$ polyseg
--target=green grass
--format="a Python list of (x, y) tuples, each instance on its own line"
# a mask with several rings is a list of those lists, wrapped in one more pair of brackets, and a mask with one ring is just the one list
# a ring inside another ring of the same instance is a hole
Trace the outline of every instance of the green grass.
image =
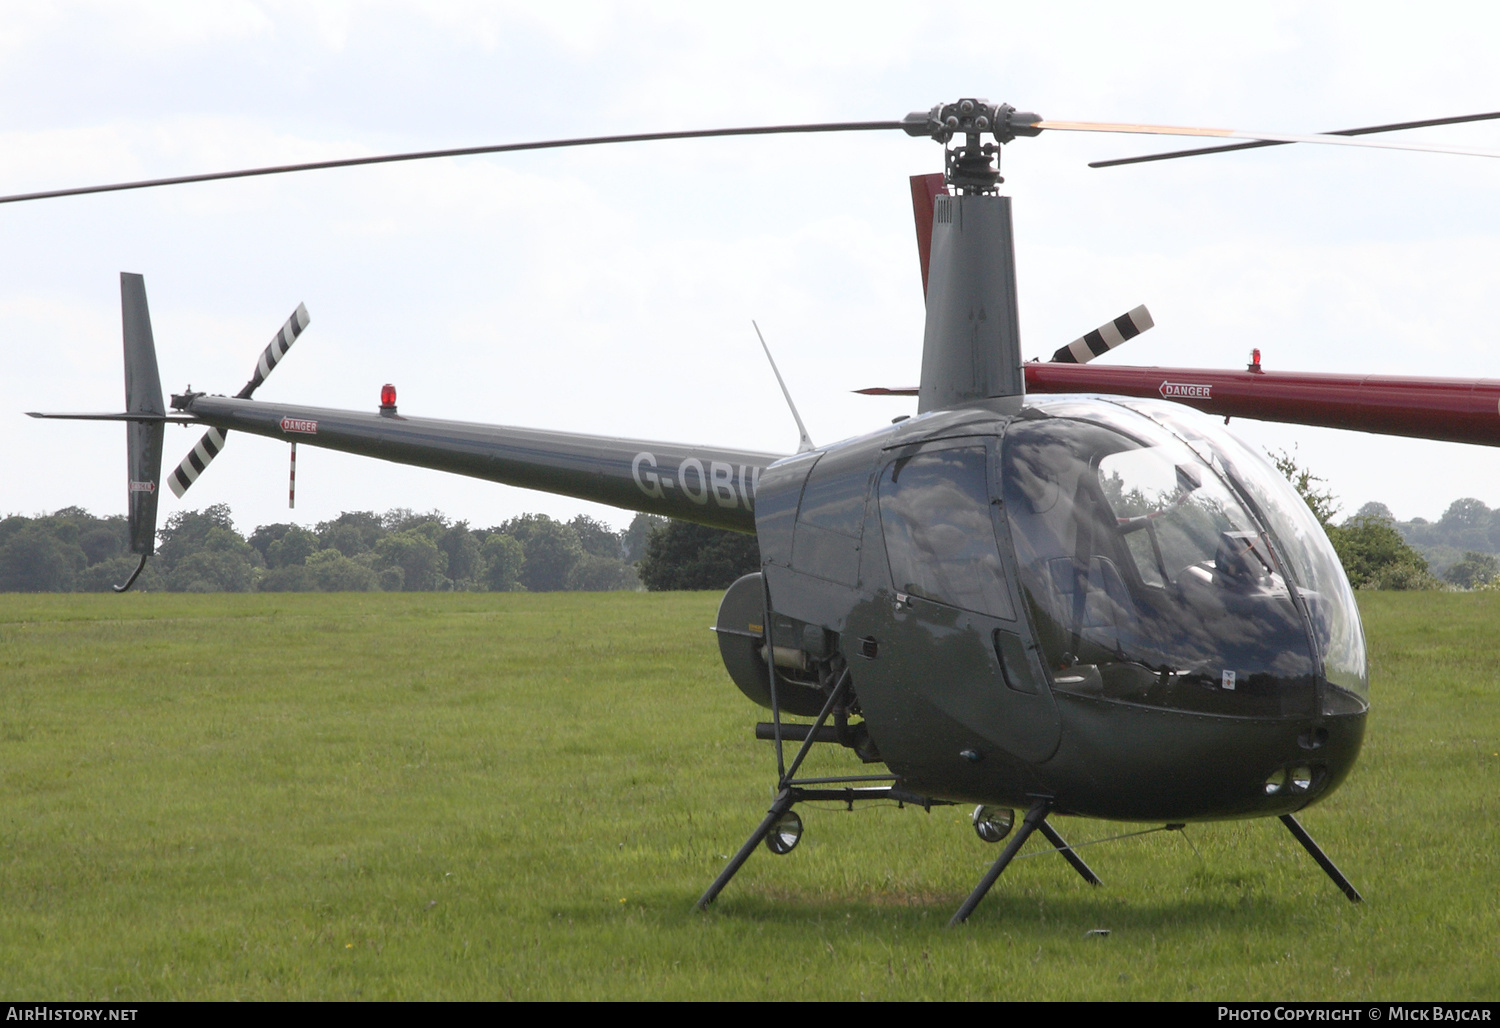
[[(1091, 890), (1055, 855), (1016, 862), (964, 929), (945, 923), (997, 851), (976, 840), (961, 810), (804, 808), (807, 837), (786, 859), (758, 851), (707, 916), (692, 903), (766, 809), (773, 771), (769, 745), (750, 738), (759, 713), (726, 680), (709, 631), (718, 597), (706, 594), (593, 594), (0, 596), (0, 994), (16, 999), (602, 998), (1481, 998), (1500, 997), (1496, 792), (1500, 782), (1500, 594), (1361, 594), (1374, 664), (1373, 707), (1362, 760), (1342, 789), (1302, 820), (1367, 897), (1351, 906), (1275, 821), (1201, 825), (1085, 850), (1106, 885)], [(1061, 820), (1072, 842), (1113, 834), (1120, 826)], [(831, 753), (817, 767), (852, 766)]]

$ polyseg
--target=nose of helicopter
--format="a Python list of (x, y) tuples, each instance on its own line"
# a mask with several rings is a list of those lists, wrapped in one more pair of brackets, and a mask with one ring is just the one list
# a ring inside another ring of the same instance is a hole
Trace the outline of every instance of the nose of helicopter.
[(1120, 820), (1159, 821), (1194, 821), (1278, 815), (1297, 811), (1332, 794), (1356, 762), (1365, 728), (1366, 711), (1330, 716), (1287, 719), (1219, 717), (1126, 705), (1059, 693), (1058, 697), (1064, 728), (1058, 752), (1041, 771), (1059, 811)]

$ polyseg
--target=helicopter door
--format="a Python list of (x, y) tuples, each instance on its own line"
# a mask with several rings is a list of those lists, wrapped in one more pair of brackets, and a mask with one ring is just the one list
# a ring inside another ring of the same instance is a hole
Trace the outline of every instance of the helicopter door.
[(1007, 539), (997, 503), (997, 470), (992, 446), (981, 440), (960, 440), (909, 451), (884, 466), (877, 481), (878, 512), (888, 570), (889, 593), (877, 587), (877, 604), (889, 603), (889, 616), (881, 615), (877, 654), (855, 679), (880, 679), (873, 690), (921, 709), (921, 715), (906, 721), (922, 739), (912, 739), (928, 757), (949, 758), (941, 743), (950, 741), (954, 760), (965, 750), (1000, 749), (1026, 762), (1038, 763), (1053, 755), (1061, 734), (1057, 708), (1027, 639), (1030, 633), (1017, 617), (1017, 602), (999, 540)]

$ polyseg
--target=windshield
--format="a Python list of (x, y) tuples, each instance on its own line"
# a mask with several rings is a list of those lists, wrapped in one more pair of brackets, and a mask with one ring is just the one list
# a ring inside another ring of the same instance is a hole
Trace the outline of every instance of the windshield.
[(1116, 405), (1087, 399), (1046, 403), (1047, 418), (1016, 420), (1005, 431), (1002, 454), (1005, 508), (1018, 561), (1022, 588), (1055, 689), (1124, 701), (1212, 713), (1260, 716), (1308, 715), (1316, 710), (1318, 665), (1285, 571), (1263, 527), (1207, 461), (1159, 423)]
[(1327, 681), (1334, 688), (1325, 692), (1323, 709), (1328, 713), (1342, 713), (1365, 708), (1368, 702), (1368, 669), (1362, 625), (1353, 592), (1325, 532), (1308, 507), (1270, 463), (1221, 427), (1215, 420), (1178, 405), (1160, 402), (1122, 401), (1132, 409), (1152, 418), (1188, 442), (1248, 496), (1288, 562), (1295, 587), (1306, 605)]

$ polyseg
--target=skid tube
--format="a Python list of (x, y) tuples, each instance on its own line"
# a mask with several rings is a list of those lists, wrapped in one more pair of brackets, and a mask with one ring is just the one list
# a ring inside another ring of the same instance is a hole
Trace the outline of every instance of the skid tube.
[(809, 779), (805, 784), (789, 784), (781, 790), (762, 821), (697, 902), (697, 909), (705, 911), (748, 859), (756, 847), (764, 841), (781, 817), (790, 811), (797, 803), (805, 801), (832, 801), (845, 803), (851, 811), (855, 802), (866, 801), (890, 801), (928, 808), (939, 805), (952, 805), (947, 801), (936, 800), (911, 793), (894, 786), (882, 787), (855, 787), (851, 785), (835, 788), (811, 788), (806, 785), (847, 783), (888, 780), (890, 776), (860, 776), (851, 778)]

